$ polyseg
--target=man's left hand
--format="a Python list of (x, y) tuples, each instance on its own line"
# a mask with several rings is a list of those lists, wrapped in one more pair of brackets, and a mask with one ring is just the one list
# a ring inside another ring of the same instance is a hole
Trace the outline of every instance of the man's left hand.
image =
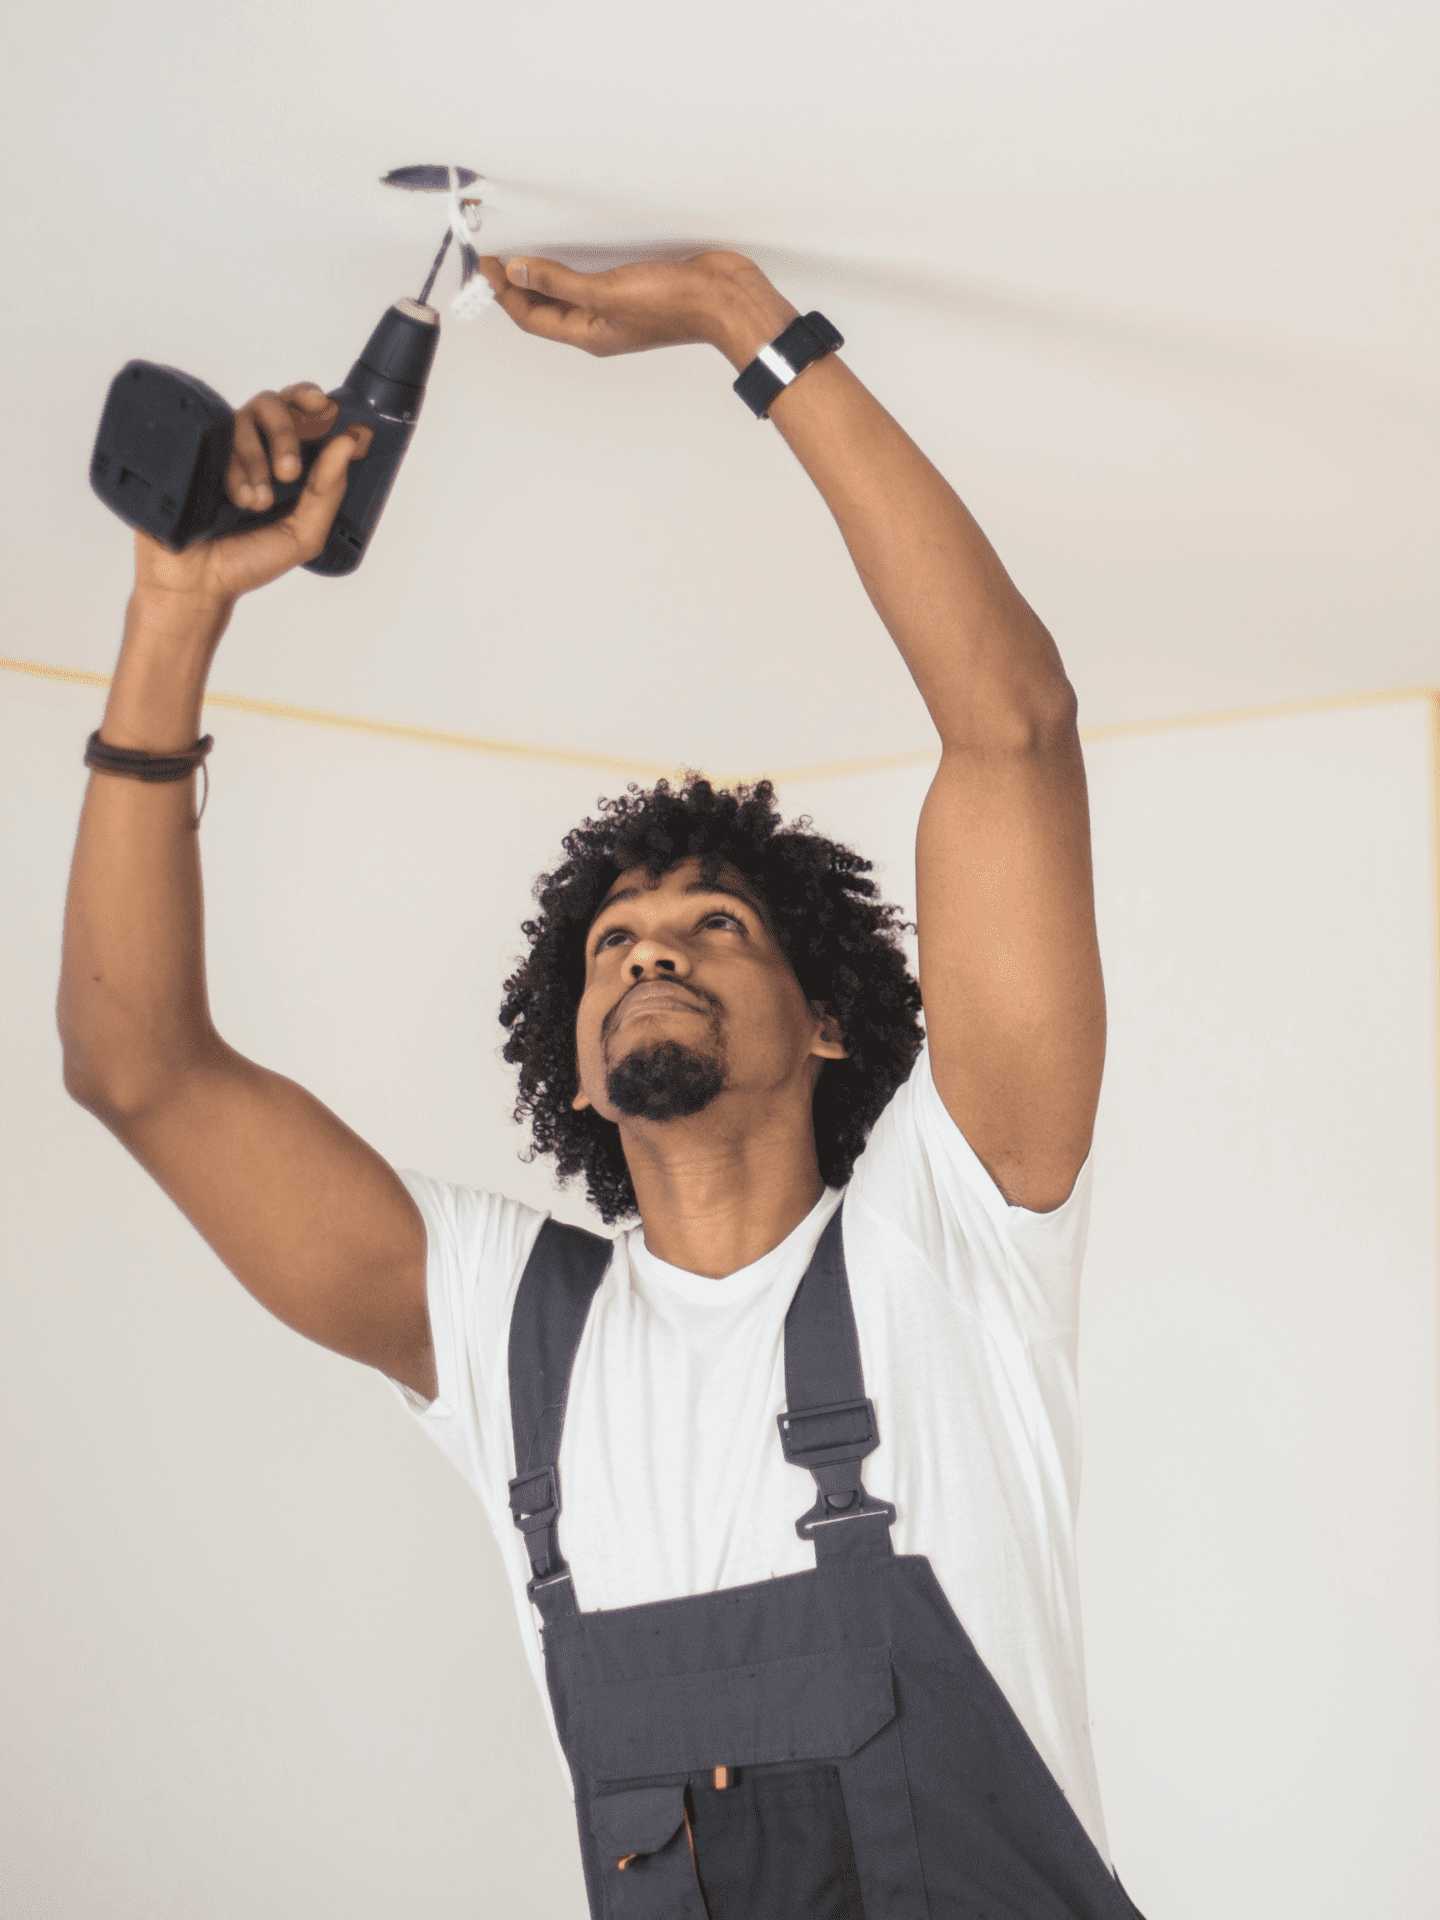
[(753, 262), (736, 252), (709, 251), (679, 262), (641, 261), (588, 275), (549, 260), (517, 255), (504, 264), (496, 257), (482, 257), (480, 264), (502, 308), (523, 331), (604, 357), (675, 345), (705, 343), (717, 346), (738, 368), (748, 364), (758, 347), (776, 336), (798, 313)]

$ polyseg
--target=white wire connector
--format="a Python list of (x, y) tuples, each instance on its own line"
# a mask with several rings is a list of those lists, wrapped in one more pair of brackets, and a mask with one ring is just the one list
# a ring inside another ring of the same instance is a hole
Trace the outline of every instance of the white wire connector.
[(452, 314), (457, 318), (468, 321), (473, 320), (494, 303), (495, 297), (493, 290), (483, 274), (477, 272), (470, 281), (455, 294), (451, 303)]
[(479, 269), (479, 255), (475, 240), (481, 228), (480, 180), (462, 190), (457, 169), (452, 165), (449, 169), (450, 183), (451, 229), (459, 248), (462, 284), (451, 303), (451, 311), (459, 319), (471, 321), (494, 303), (494, 292), (487, 278)]

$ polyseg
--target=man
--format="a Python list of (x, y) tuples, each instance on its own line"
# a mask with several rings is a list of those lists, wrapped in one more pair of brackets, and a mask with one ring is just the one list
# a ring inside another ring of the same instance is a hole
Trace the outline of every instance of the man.
[[(777, 820), (768, 783), (729, 796), (698, 780), (618, 802), (570, 836), (502, 1011), (537, 1147), (585, 1180), (605, 1222), (640, 1215), (614, 1242), (560, 1228), (519, 1203), (395, 1172), (306, 1092), (227, 1047), (206, 1008), (193, 780), (157, 777), (194, 767), (205, 678), (237, 597), (320, 552), (364, 431), (331, 442), (289, 520), (173, 555), (139, 535), (136, 582), (74, 855), (59, 1009), (67, 1086), (143, 1163), (247, 1288), (292, 1327), (387, 1374), (485, 1500), (513, 1581), (525, 1644), (573, 1784), (589, 1898), (598, 1917), (1133, 1915), (1109, 1864), (1086, 1721), (1073, 1534), (1078, 1474), (1074, 1320), (1106, 1030), (1076, 700), (1055, 647), (954, 491), (835, 354), (828, 322), (801, 317), (750, 260), (719, 251), (586, 275), (540, 259), (482, 263), (501, 306), (527, 334), (601, 355), (706, 341), (724, 354), (827, 499), (868, 592), (923, 695), (944, 748), (917, 835), (919, 993), (855, 854)], [(238, 417), (229, 494), (258, 510), (334, 413), (317, 389), (261, 394)]]

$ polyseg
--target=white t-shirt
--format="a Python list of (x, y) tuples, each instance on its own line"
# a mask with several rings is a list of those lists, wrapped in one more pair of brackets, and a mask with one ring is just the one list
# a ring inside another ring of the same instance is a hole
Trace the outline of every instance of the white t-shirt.
[[(846, 1189), (830, 1188), (787, 1239), (753, 1264), (719, 1280), (688, 1273), (652, 1256), (639, 1226), (620, 1234), (576, 1353), (559, 1461), (563, 1501), (558, 1533), (581, 1610), (612, 1609), (765, 1580), (813, 1568), (815, 1551), (795, 1534), (795, 1521), (817, 1498), (811, 1475), (784, 1462), (775, 1417), (785, 1409), (784, 1318), (823, 1229), (844, 1197), (844, 1248), (867, 1394), (874, 1400), (881, 1442), (862, 1467), (867, 1491), (898, 1508), (891, 1536), (896, 1554), (924, 1554), (974, 1645), (1109, 1866), (1087, 1711), (1075, 1539), (1081, 1451), (1076, 1372), (1078, 1286), (1090, 1214), (1090, 1160), (1063, 1206), (1045, 1215), (1008, 1205), (946, 1110), (934, 1085), (927, 1046), (873, 1129)], [(510, 1309), (545, 1215), (514, 1200), (402, 1173), (427, 1225), (429, 1305), (440, 1391), (433, 1403), (396, 1387), (421, 1424), (478, 1493), (500, 1546), (517, 1606), (523, 1642), (572, 1794), (548, 1699), (538, 1615), (523, 1591), (532, 1571), (507, 1501), (515, 1469), (508, 1387)]]

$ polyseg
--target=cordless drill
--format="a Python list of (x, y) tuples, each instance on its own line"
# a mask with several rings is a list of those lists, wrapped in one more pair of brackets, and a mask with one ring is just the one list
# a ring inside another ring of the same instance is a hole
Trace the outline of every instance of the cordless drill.
[(434, 279), (433, 271), (419, 302), (401, 297), (384, 313), (343, 384), (330, 392), (340, 411), (326, 438), (300, 441), (301, 474), (291, 482), (272, 481), (273, 505), (257, 513), (233, 506), (222, 490), (232, 450), (235, 414), (220, 395), (201, 381), (174, 368), (134, 359), (111, 382), (90, 463), (90, 482), (98, 497), (124, 521), (179, 553), (194, 542), (263, 526), (289, 515), (324, 444), (351, 425), (362, 424), (374, 432), (368, 452), (349, 464), (345, 493), (322, 554), (305, 564), (310, 572), (328, 576), (348, 575), (360, 565), (414, 432), (439, 336), (439, 313), (423, 301)]

